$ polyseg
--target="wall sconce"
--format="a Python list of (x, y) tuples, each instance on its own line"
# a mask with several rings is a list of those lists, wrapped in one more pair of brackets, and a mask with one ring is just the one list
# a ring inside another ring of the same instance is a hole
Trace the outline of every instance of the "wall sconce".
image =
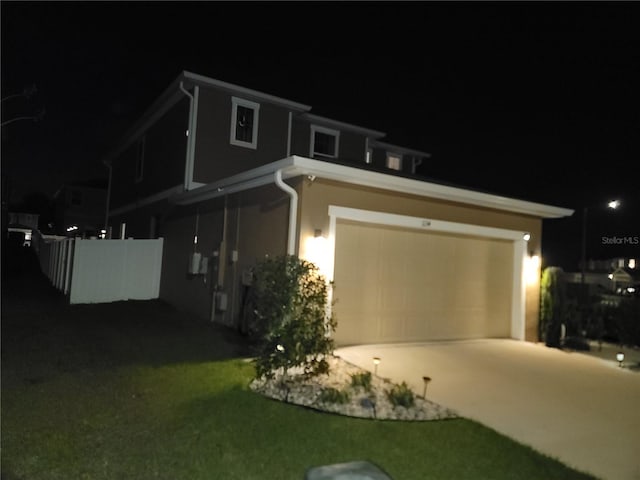
[(623, 361), (625, 356), (623, 352), (618, 352), (616, 355), (616, 360), (618, 361), (619, 365), (619, 367), (622, 367), (622, 363)]
[(526, 260), (524, 267), (524, 274), (526, 285), (535, 285), (539, 278), (539, 274), (541, 261), (539, 256), (534, 254), (531, 252), (529, 257)]
[(378, 367), (378, 366), (380, 363), (381, 359), (378, 357), (373, 357), (374, 369), (374, 374), (377, 375)]
[(529, 234), (528, 232), (523, 235), (523, 239), (528, 242), (529, 241), (531, 237), (530, 232)]

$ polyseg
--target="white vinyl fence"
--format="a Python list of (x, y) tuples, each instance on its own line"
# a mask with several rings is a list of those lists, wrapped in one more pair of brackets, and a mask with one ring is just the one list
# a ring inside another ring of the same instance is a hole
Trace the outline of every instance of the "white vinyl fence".
[(37, 252), (42, 270), (56, 288), (67, 295), (71, 304), (104, 303), (125, 300), (146, 300), (158, 298), (161, 274), (163, 239), (96, 239), (84, 240), (37, 235), (34, 239), (33, 246)]

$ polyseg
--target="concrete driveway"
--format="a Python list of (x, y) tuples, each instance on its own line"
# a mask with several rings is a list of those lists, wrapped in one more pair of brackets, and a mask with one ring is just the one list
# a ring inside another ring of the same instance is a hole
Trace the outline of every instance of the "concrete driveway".
[(423, 391), (423, 375), (432, 379), (427, 388), (427, 398), (457, 411), (461, 416), (472, 419), (581, 471), (590, 473), (604, 480), (640, 480), (640, 372), (619, 368), (617, 363), (581, 353), (548, 348), (543, 345), (504, 339), (485, 339), (469, 341), (371, 345), (338, 348), (335, 353), (350, 362), (373, 371), (372, 357), (379, 357), (378, 374), (395, 382), (406, 381), (420, 396)]

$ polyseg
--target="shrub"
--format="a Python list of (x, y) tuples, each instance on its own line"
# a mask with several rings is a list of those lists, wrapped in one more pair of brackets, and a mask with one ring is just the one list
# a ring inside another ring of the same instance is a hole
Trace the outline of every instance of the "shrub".
[(329, 403), (344, 404), (350, 401), (350, 396), (349, 392), (331, 387), (323, 389), (319, 397), (319, 401), (325, 403)]
[(561, 326), (564, 320), (566, 309), (566, 289), (563, 277), (563, 270), (559, 267), (548, 267), (543, 270), (541, 281), (541, 298), (539, 330), (539, 338), (544, 339), (546, 346), (560, 348)]
[(372, 377), (371, 372), (365, 372), (361, 373), (351, 374), (351, 385), (354, 387), (362, 387), (365, 391), (369, 392), (371, 389), (371, 381)]
[(414, 406), (414, 393), (404, 381), (400, 384), (396, 384), (389, 390), (384, 390), (390, 402), (395, 406), (403, 406), (407, 408)]
[(276, 257), (267, 257), (254, 268), (253, 284), (250, 291), (249, 304), (252, 314), (249, 323), (249, 333), (256, 341), (256, 373), (258, 377), (273, 378), (276, 371), (282, 368), (285, 375), (290, 368), (299, 366), (303, 367), (303, 375), (307, 377), (329, 372), (329, 366), (324, 357), (333, 352), (334, 344), (330, 334), (335, 330), (336, 324), (335, 319), (327, 312), (328, 290), (328, 283), (314, 264), (292, 255), (285, 255)]

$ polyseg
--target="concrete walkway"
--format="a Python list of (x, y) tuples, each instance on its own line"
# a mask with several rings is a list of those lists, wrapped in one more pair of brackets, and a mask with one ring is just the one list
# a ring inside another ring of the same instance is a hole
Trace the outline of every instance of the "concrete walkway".
[[(376, 373), (395, 382), (405, 381), (420, 395), (423, 391), (423, 375), (432, 378), (427, 387), (427, 398), (455, 410), (462, 416), (479, 422), (511, 438), (578, 470), (592, 474), (604, 480), (640, 480), (640, 371), (619, 367), (611, 346), (600, 356), (559, 350), (527, 342), (488, 339), (471, 341), (370, 345), (338, 348), (335, 353), (350, 362), (373, 371), (373, 357), (381, 357)], [(626, 362), (640, 361), (640, 352), (625, 350)]]

